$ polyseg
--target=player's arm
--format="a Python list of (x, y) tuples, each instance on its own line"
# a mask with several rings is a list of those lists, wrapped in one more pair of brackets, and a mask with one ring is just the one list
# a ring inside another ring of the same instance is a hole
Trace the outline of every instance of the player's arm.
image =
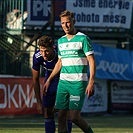
[(93, 54), (89, 55), (87, 57), (88, 63), (89, 61), (90, 75), (88, 85), (86, 89), (86, 93), (88, 96), (89, 98), (92, 94), (93, 96), (94, 90), (94, 82), (95, 78), (96, 66), (95, 59)]
[(43, 112), (42, 100), (40, 94), (40, 84), (39, 79), (40, 71), (37, 71), (32, 68), (32, 77), (33, 81), (34, 91), (36, 96), (37, 102), (37, 109), (40, 114), (44, 113)]
[(61, 59), (59, 57), (58, 60), (51, 74), (47, 80), (48, 81), (52, 82), (50, 81), (60, 72), (62, 65)]
[(62, 65), (61, 59), (59, 57), (58, 60), (52, 72), (49, 77), (45, 83), (43, 87), (43, 91), (45, 95), (51, 82), (54, 77), (60, 72)]

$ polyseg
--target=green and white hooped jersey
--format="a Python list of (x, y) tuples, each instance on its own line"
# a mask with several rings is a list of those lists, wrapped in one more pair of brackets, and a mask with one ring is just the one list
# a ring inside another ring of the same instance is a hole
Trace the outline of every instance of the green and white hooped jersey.
[(66, 35), (61, 37), (62, 38), (58, 39), (58, 57), (61, 58), (62, 62), (62, 68), (60, 74), (60, 82), (61, 82), (67, 85), (81, 86), (88, 81), (87, 72), (87, 68), (88, 62), (86, 58), (86, 56), (94, 53), (93, 48), (91, 44), (91, 42), (89, 38), (84, 34), (80, 32), (79, 32), (70, 40), (67, 39)]

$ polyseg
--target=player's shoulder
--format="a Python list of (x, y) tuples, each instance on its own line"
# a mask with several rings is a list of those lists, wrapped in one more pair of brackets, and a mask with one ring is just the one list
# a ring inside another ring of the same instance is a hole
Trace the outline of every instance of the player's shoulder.
[(87, 35), (81, 32), (77, 32), (76, 36), (79, 37), (77, 36), (84, 38), (88, 37), (87, 36)]
[(66, 38), (66, 35), (61, 36), (58, 40), (58, 41), (62, 40)]
[(76, 37), (81, 39), (82, 40), (90, 40), (90, 38), (85, 34), (81, 32), (78, 32), (76, 35)]
[(41, 57), (42, 59), (42, 55), (40, 54), (40, 50), (37, 50), (34, 54), (34, 58), (38, 59), (39, 58)]
[(59, 38), (60, 39), (66, 37), (66, 35), (64, 35)]
[(53, 45), (54, 50), (57, 52), (58, 48), (57, 49), (57, 45)]

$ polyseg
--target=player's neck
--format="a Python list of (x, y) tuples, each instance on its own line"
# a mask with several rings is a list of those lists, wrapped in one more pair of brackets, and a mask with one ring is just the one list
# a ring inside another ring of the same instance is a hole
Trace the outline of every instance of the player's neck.
[(66, 35), (68, 39), (72, 39), (76, 34), (77, 33), (75, 29), (74, 29), (72, 33), (66, 34)]

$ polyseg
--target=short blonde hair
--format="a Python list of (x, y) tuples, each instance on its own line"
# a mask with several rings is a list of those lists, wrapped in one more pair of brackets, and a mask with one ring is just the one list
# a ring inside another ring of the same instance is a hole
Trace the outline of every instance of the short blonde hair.
[(74, 13), (70, 11), (66, 10), (62, 12), (61, 11), (60, 18), (63, 17), (68, 16), (72, 18), (74, 18)]

